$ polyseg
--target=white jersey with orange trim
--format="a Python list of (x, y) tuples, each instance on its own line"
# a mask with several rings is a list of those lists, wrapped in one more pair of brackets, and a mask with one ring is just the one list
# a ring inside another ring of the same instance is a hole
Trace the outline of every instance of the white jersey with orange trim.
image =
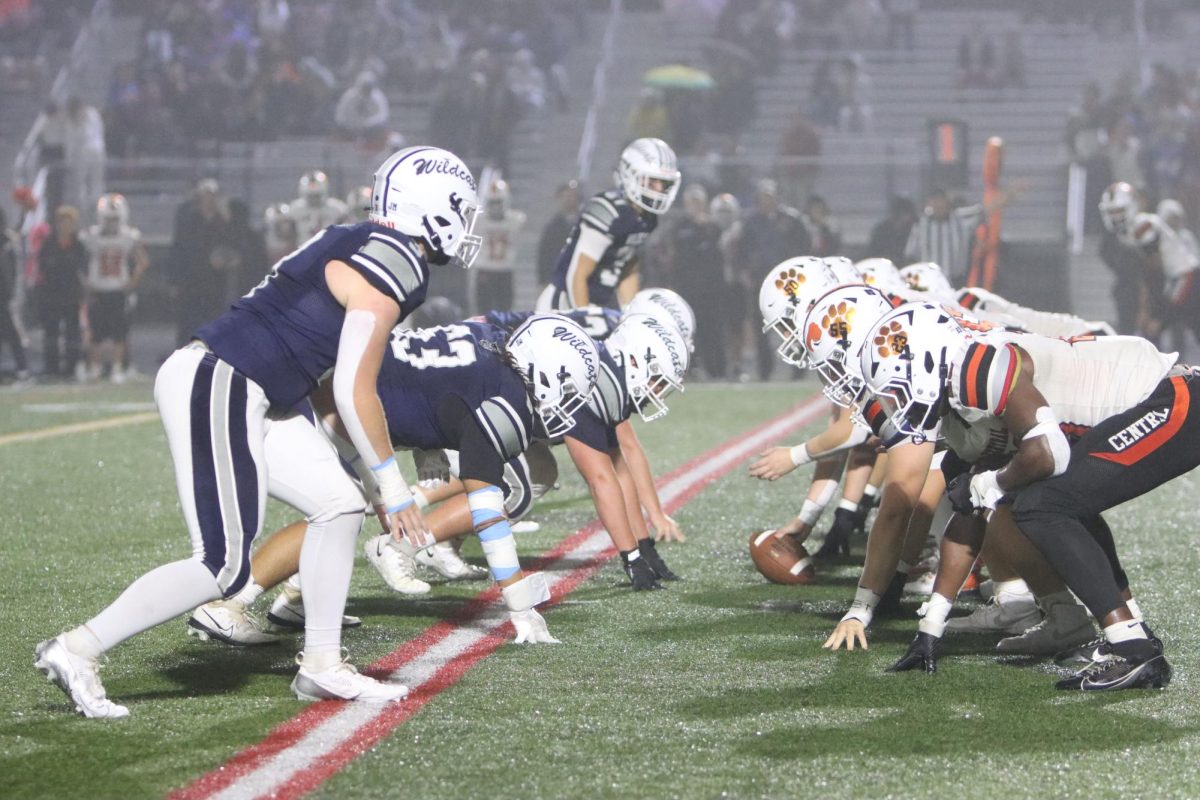
[(348, 217), (348, 208), (343, 201), (331, 197), (327, 198), (319, 205), (310, 205), (304, 197), (293, 199), (288, 206), (288, 215), (295, 223), (297, 231), (297, 240), (303, 243), (331, 225), (345, 223)]
[(967, 422), (988, 417), (1001, 417), (1021, 369), (1029, 369), (1013, 346), (1020, 347), (1033, 362), (1034, 385), (1046, 399), (1060, 424), (1068, 434), (1089, 428), (1110, 417), (1132, 408), (1149, 396), (1177, 362), (1177, 353), (1162, 353), (1145, 338), (1130, 336), (1090, 337), (1067, 340), (1031, 334), (994, 333), (982, 336), (969, 346), (950, 378), (950, 405)]
[(1200, 267), (1200, 261), (1181, 236), (1156, 214), (1142, 212), (1135, 216), (1132, 225), (1121, 228), (1118, 233), (1120, 239), (1126, 244), (1146, 252), (1160, 254), (1164, 281), (1164, 295), (1173, 302), (1179, 299), (1185, 292), (1191, 275)]
[(486, 271), (509, 272), (515, 268), (515, 254), (516, 236), (527, 220), (525, 213), (517, 210), (508, 209), (502, 219), (496, 219), (484, 213), (478, 216), (476, 222), (476, 230), (483, 238), (482, 248), (473, 265), (473, 269)]
[(122, 226), (114, 233), (104, 233), (100, 225), (95, 225), (84, 232), (80, 238), (90, 254), (86, 279), (87, 287), (94, 292), (107, 292), (124, 290), (131, 278), (133, 270), (132, 257), (133, 252), (140, 243), (140, 230), (130, 226)]
[(1116, 332), (1107, 323), (1090, 321), (1067, 313), (1041, 311), (1018, 304), (980, 287), (965, 287), (957, 291), (958, 304), (980, 318), (990, 321), (1009, 320), (1009, 328), (1014, 323), (1028, 332), (1051, 337), (1074, 337), (1088, 335), (1112, 335)]

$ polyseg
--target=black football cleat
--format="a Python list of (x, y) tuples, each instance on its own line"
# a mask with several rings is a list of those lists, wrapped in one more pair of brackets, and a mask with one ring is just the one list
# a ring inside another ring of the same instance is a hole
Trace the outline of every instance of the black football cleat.
[(835, 558), (841, 555), (850, 556), (850, 537), (855, 525), (855, 512), (840, 508), (835, 510), (834, 520), (820, 548), (813, 554), (814, 558), (824, 559), (829, 558)]
[(1107, 661), (1099, 662), (1076, 675), (1058, 682), (1055, 689), (1070, 691), (1112, 691), (1143, 688), (1165, 689), (1170, 682), (1173, 671), (1163, 654), (1159, 653), (1143, 659), (1112, 654)]
[(656, 574), (650, 565), (646, 563), (646, 559), (640, 557), (632, 561), (627, 560), (626, 554), (622, 553), (623, 565), (634, 591), (658, 590), (663, 588), (659, 582)]
[(651, 537), (638, 541), (638, 549), (642, 559), (646, 561), (659, 579), (666, 581), (673, 581), (680, 580), (680, 577), (669, 568), (656, 549), (656, 544)]
[(1109, 654), (1106, 640), (1102, 637), (1078, 646), (1060, 651), (1054, 655), (1053, 660), (1057, 666), (1070, 668), (1085, 668), (1099, 662), (1108, 660)]

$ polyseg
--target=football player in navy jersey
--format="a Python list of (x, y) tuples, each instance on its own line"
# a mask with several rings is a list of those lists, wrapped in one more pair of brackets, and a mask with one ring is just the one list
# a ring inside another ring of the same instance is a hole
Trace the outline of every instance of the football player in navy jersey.
[(563, 310), (593, 304), (610, 307), (624, 307), (640, 289), (639, 262), (641, 247), (657, 226), (658, 216), (668, 211), (678, 190), (681, 177), (673, 150), (659, 138), (639, 138), (629, 144), (622, 153), (616, 174), (617, 187), (594, 195), (585, 205), (558, 259), (551, 282), (543, 291), (537, 302), (538, 311)]
[(291, 424), (287, 437), (269, 435), (273, 427), (285, 425), (330, 369), (333, 398), (349, 440), (378, 485), (391, 535), (422, 535), (426, 525), (397, 466), (375, 383), (392, 328), (425, 299), (430, 263), (471, 265), (481, 243), (472, 230), (477, 202), (475, 179), (454, 154), (432, 147), (412, 147), (391, 155), (375, 173), (369, 222), (326, 228), (276, 265), (266, 280), (219, 318), (197, 330), (191, 342), (171, 355), (157, 373), (155, 396), (173, 458), (179, 495), (193, 550), (193, 556), (155, 568), (132, 583), (116, 601), (86, 623), (36, 646), (35, 666), (66, 693), (77, 710), (89, 717), (124, 717), (129, 710), (109, 700), (97, 674), (99, 656), (134, 635), (212, 600), (237, 594), (250, 576), (249, 547), (260, 529), (267, 493), (283, 498), (305, 514), (309, 522), (299, 567), (308, 593), (305, 647), (292, 689), (300, 699), (342, 699), (385, 703), (407, 695), (406, 687), (361, 676), (341, 658), (341, 625), (357, 534), (364, 512), (361, 493), (341, 467), (336, 452), (314, 427)]
[[(465, 527), (479, 535), (493, 579), (499, 582), (520, 642), (554, 642), (534, 605), (550, 598), (542, 574), (522, 574), (508, 518), (520, 514), (523, 492), (511, 478), (523, 469), (522, 455), (536, 437), (562, 436), (574, 425), (576, 411), (586, 404), (598, 373), (600, 356), (585, 331), (558, 315), (536, 315), (523, 321), (512, 333), (493, 325), (473, 321), (417, 331), (394, 330), (378, 379), (378, 391), (394, 448), (453, 449), (459, 453), (458, 476), (465, 490)], [(260, 644), (275, 638), (260, 632), (244, 611), (263, 592), (297, 571), (305, 522), (299, 522), (270, 538), (253, 559), (251, 581), (233, 599), (210, 603), (196, 610), (188, 621), (190, 631), (233, 644)], [(374, 477), (348, 441), (329, 382), (322, 383), (311, 399), (319, 422), (355, 471), (377, 512), (382, 506)], [(415, 549), (430, 543), (425, 537), (409, 536), (402, 543), (386, 533), (366, 541), (366, 555), (394, 589)], [(435, 536), (445, 529), (445, 522), (431, 516), (430, 527)], [(277, 624), (286, 623), (273, 607), (271, 619)]]

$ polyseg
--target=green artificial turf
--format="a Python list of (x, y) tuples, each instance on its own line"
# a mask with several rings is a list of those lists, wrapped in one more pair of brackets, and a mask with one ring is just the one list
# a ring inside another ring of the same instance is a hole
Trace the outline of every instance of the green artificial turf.
[[(632, 594), (611, 562), (546, 616), (562, 646), (503, 647), (316, 792), (320, 797), (930, 797), (1200, 797), (1196, 755), (1200, 742), (1192, 577), (1197, 572), (1196, 477), (1188, 476), (1109, 515), (1134, 586), (1177, 671), (1170, 690), (1099, 697), (1056, 694), (1053, 671), (1041, 664), (993, 657), (987, 637), (949, 638), (938, 676), (883, 673), (913, 635), (913, 619), (878, 624), (870, 651), (829, 655), (820, 646), (852, 595), (858, 567), (849, 563), (821, 570), (817, 586), (787, 587), (765, 584), (745, 555), (749, 531), (780, 522), (799, 507), (811, 467), (772, 485), (751, 481), (742, 468), (705, 490), (676, 515), (690, 540), (660, 550), (684, 580), (659, 593)], [(200, 776), (304, 707), (288, 694), (295, 645), (233, 651), (185, 637), (180, 619), (118, 647), (103, 674), (110, 696), (130, 706), (131, 719), (106, 723), (73, 717), (64, 698), (31, 667), (33, 644), (95, 612), (146, 568), (188, 554), (161, 428), (152, 423), (0, 448), (0, 508), (5, 524), (0, 601), (0, 797), (155, 797)], [(638, 428), (657, 469), (664, 472), (793, 405), (811, 390), (811, 382), (750, 388), (694, 387), (675, 401), (668, 419)], [(389, 591), (360, 558), (348, 609), (367, 623), (345, 637), (356, 663), (368, 663), (447, 614), (483, 584), (436, 586), (427, 599), (405, 601)], [(519, 539), (523, 555), (542, 552), (594, 515), (581, 480), (565, 468), (561, 488), (533, 513), (543, 530)], [(0, 434), (73, 421), (21, 408), (35, 401), (11, 391), (0, 396)], [(150, 386), (87, 391), (98, 403), (149, 401)], [(291, 519), (272, 503), (269, 526)]]

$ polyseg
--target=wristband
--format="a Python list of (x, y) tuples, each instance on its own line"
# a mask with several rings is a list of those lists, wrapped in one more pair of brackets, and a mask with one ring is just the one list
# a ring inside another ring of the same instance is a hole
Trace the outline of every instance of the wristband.
[(928, 634), (940, 639), (943, 635), (947, 619), (952, 607), (952, 602), (935, 591), (919, 612), (922, 618), (918, 626), (920, 632)]
[(789, 451), (792, 463), (796, 467), (809, 463), (813, 460), (809, 454), (805, 443), (791, 447)]
[(404, 509), (415, 502), (410, 491), (400, 472), (394, 456), (370, 468), (378, 486), (380, 498), (388, 513), (393, 513)]
[(861, 586), (856, 589), (855, 598), (850, 607), (849, 611), (843, 616), (842, 621), (857, 620), (866, 628), (870, 625), (873, 618), (874, 609), (881, 597), (874, 592)]
[(425, 495), (417, 485), (409, 488), (413, 498), (419, 510), (423, 511), (429, 506), (429, 502)]

